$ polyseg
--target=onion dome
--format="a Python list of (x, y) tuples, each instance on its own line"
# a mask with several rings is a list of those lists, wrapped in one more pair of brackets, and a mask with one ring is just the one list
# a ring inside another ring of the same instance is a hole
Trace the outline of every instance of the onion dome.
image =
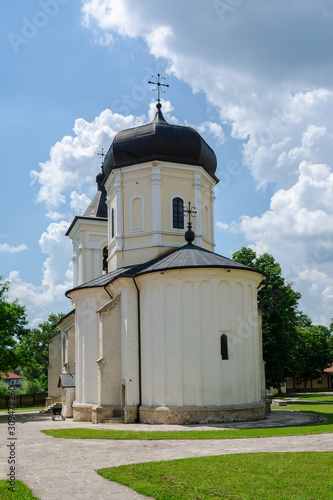
[(121, 131), (116, 135), (104, 161), (104, 170), (107, 176), (112, 169), (157, 160), (169, 162), (202, 166), (210, 175), (216, 179), (215, 174), (217, 163), (216, 157), (214, 152), (211, 148), (196, 130), (190, 127), (173, 125), (166, 122), (161, 111), (161, 104), (158, 102), (156, 115), (151, 123), (141, 126)]

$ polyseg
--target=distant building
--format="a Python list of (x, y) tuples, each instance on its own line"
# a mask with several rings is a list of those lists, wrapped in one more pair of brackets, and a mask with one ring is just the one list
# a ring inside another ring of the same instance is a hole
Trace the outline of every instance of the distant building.
[(318, 392), (328, 390), (330, 391), (333, 390), (333, 364), (322, 372), (318, 372), (317, 378), (312, 380), (308, 380), (305, 387), (305, 381), (299, 377), (296, 376), (288, 378), (286, 384), (286, 388), (287, 392), (296, 391), (316, 391)]
[(21, 387), (22, 385), (22, 378), (23, 380), (22, 374), (22, 370), (18, 369), (19, 370), (16, 370), (19, 374), (12, 372), (10, 372), (6, 374), (2, 372), (0, 372), (0, 374), (2, 379), (6, 384), (10, 386)]

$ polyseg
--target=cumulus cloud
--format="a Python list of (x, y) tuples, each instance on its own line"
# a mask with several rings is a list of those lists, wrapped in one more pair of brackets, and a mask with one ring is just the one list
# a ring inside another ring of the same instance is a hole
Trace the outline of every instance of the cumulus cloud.
[(81, 215), (89, 205), (91, 200), (88, 197), (84, 192), (80, 195), (75, 191), (73, 191), (70, 195), (71, 202), (70, 203), (70, 207), (74, 210), (75, 214), (77, 214)]

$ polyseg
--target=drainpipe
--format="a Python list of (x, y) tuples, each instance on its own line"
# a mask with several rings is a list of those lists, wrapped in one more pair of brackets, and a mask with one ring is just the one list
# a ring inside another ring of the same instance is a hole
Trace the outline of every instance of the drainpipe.
[(138, 317), (138, 350), (139, 372), (139, 403), (137, 406), (137, 417), (136, 422), (140, 424), (140, 416), (139, 409), (142, 404), (142, 384), (141, 380), (142, 376), (141, 359), (141, 323), (140, 302), (140, 292), (134, 277), (133, 276), (133, 281), (135, 285), (137, 292)]
[(105, 285), (104, 288), (105, 292), (108, 294), (111, 299), (112, 301), (113, 299), (113, 297), (112, 296), (107, 289), (107, 285)]

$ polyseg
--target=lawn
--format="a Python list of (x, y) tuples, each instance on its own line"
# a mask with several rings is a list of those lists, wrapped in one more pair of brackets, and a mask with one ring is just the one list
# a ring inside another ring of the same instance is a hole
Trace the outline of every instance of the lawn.
[(34, 496), (29, 488), (23, 483), (21, 481), (15, 480), (15, 492), (9, 490), (9, 484), (7, 480), (0, 480), (0, 496), (1, 500), (40, 500)]
[[(19, 408), (15, 408), (15, 413), (17, 412), (34, 411), (39, 411), (45, 408), (45, 406), (40, 406), (36, 407), (31, 407), (27, 408), (25, 407)], [(6, 409), (0, 409), (0, 412), (7, 412), (10, 410)]]
[(333, 499), (332, 478), (333, 452), (304, 452), (300, 453), (279, 453), (241, 454), (216, 456), (134, 464), (123, 466), (97, 470), (99, 474), (110, 481), (114, 481), (131, 488), (137, 492), (154, 498), (158, 500), (177, 500), (181, 499), (210, 500), (226, 499), (231, 500), (257, 500), (263, 498), (267, 500), (287, 499), (292, 500), (326, 500)]
[(302, 435), (329, 433), (333, 431), (333, 404), (320, 404), (316, 403), (312, 404), (306, 401), (296, 401), (276, 411), (292, 410), (296, 410), (308, 413), (313, 413), (329, 420), (328, 422), (312, 425), (270, 428), (262, 429), (219, 430), (205, 431), (198, 431), (194, 430), (188, 431), (125, 431), (94, 429), (64, 429), (44, 430), (40, 431), (56, 438), (79, 439), (86, 439), (145, 440), (180, 439), (226, 439), (249, 438)]

